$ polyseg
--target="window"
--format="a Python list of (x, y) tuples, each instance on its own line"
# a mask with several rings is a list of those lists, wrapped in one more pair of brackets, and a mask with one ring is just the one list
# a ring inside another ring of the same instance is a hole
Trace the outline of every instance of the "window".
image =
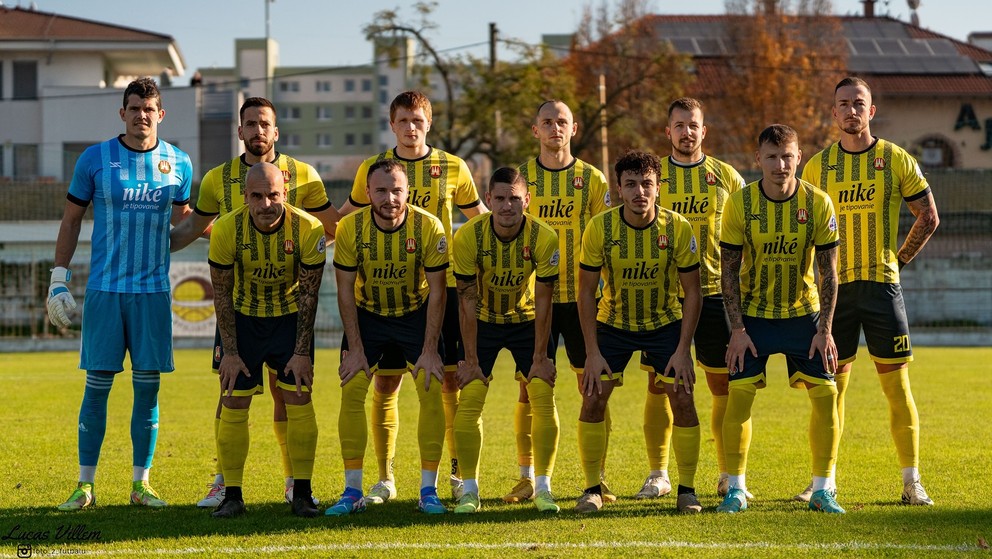
[(371, 119), (372, 117), (372, 108), (368, 106), (364, 106), (363, 108), (362, 106), (362, 118), (365, 119)]
[(389, 130), (389, 123), (388, 119), (383, 118), (381, 119), (380, 120), (380, 125), (379, 127), (381, 131), (385, 132)]
[(318, 148), (328, 148), (332, 146), (332, 137), (330, 133), (317, 133), (315, 143)]
[(316, 116), (317, 120), (332, 120), (332, 114), (331, 107), (327, 106), (317, 106), (316, 109)]
[(388, 84), (388, 76), (386, 75), (382, 75), (378, 76), (378, 82), (380, 87), (386, 87)]
[(372, 134), (368, 133), (364, 133), (362, 136), (362, 145), (365, 146), (370, 146), (372, 143)]
[(301, 115), (301, 109), (298, 107), (282, 107), (279, 111), (279, 118), (285, 120), (296, 120), (300, 119)]
[(388, 102), (387, 93), (385, 90), (380, 90), (379, 95), (379, 103), (381, 104), (385, 104)]
[(353, 79), (346, 79), (345, 82), (345, 91), (347, 92), (351, 92), (355, 91), (355, 80)]
[(372, 80), (370, 79), (363, 79), (362, 82), (362, 91), (365, 92), (370, 92), (372, 89)]
[(13, 99), (38, 99), (37, 74), (37, 61), (14, 61), (12, 66), (13, 72)]
[(355, 135), (351, 133), (347, 133), (345, 136), (345, 145), (348, 146), (354, 146), (355, 144)]
[(316, 162), (316, 169), (320, 175), (329, 174), (333, 168), (331, 164), (323, 162)]
[(348, 119), (354, 119), (355, 117), (356, 111), (354, 106), (346, 106), (345, 109), (345, 118)]
[(331, 81), (316, 81), (316, 92), (328, 92), (332, 91), (331, 85)]
[(285, 134), (280, 137), (281, 142), (283, 147), (290, 148), (298, 148), (300, 145), (300, 138), (298, 134)]
[[(3, 61), (0, 61), (0, 99), (3, 99)], [(2, 176), (2, 158), (0, 158), (0, 176)]]
[(13, 147), (13, 154), (14, 178), (34, 178), (39, 175), (38, 144), (15, 144)]
[(299, 81), (279, 81), (279, 92), (299, 92)]

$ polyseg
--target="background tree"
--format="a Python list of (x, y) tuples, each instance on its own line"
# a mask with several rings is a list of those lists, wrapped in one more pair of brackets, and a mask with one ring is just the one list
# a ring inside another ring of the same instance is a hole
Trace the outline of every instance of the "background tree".
[(834, 85), (845, 75), (847, 46), (839, 19), (831, 14), (830, 0), (727, 0), (726, 8), (732, 19), (726, 27), (733, 55), (725, 58), (726, 70), (722, 72), (721, 89), (708, 103), (708, 111), (718, 115), (722, 132), (707, 137), (707, 148), (741, 169), (756, 168), (753, 154), (758, 133), (770, 123), (788, 124), (797, 130), (804, 153), (810, 156), (831, 141), (833, 127), (829, 110), (832, 103)]

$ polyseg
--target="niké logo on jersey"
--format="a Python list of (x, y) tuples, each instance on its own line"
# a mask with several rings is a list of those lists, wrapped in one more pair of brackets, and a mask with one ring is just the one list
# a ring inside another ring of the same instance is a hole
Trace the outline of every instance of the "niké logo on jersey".
[(860, 182), (853, 185), (849, 188), (838, 193), (838, 203), (866, 202), (870, 202), (874, 200), (875, 190), (874, 185), (869, 184), (867, 188)]

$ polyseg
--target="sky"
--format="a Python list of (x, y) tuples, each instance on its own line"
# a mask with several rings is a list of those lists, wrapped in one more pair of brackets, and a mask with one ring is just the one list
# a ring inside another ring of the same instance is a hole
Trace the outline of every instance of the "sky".
[[(172, 36), (176, 41), (186, 63), (188, 77), (198, 68), (233, 66), (234, 39), (265, 37), (265, 0), (171, 0), (167, 2), (138, 2), (128, 0), (0, 0), (0, 5), (26, 7), (33, 3), (38, 10), (131, 27)], [(279, 66), (335, 66), (371, 63), (372, 49), (360, 30), (372, 20), (374, 13), (384, 9), (398, 9), (409, 21), (416, 21), (412, 1), (386, 0), (275, 0), (269, 4), (270, 36), (279, 43)], [(437, 27), (428, 34), (436, 48), (488, 57), (488, 24), (495, 21), (502, 37), (537, 44), (543, 34), (566, 34), (574, 31), (581, 18), (583, 7), (591, 2), (598, 6), (603, 0), (440, 0), (434, 14)], [(921, 0), (918, 10), (921, 26), (962, 41), (973, 31), (992, 31), (992, 0)], [(720, 14), (725, 12), (723, 0), (695, 0), (691, 1), (654, 0), (649, 2), (654, 13), (675, 14)], [(908, 21), (911, 12), (905, 0), (880, 1), (876, 4), (875, 13)], [(863, 13), (860, 0), (833, 0), (834, 13), (843, 15)]]

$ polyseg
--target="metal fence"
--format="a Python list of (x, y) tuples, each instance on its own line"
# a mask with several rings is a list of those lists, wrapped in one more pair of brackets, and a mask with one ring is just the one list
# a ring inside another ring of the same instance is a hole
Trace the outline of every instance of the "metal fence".
[[(927, 173), (941, 218), (940, 227), (917, 260), (903, 271), (902, 281), (915, 343), (925, 333), (938, 343), (957, 343), (968, 337), (983, 344), (992, 344), (992, 177), (992, 170), (932, 171)], [(46, 295), (55, 242), (65, 201), (66, 185), (55, 183), (0, 183), (3, 201), (0, 207), (0, 337), (4, 349), (11, 349), (68, 345), (79, 335), (79, 314), (70, 330), (59, 332), (47, 322)], [(340, 322), (336, 306), (336, 290), (332, 268), (328, 264), (321, 291), (317, 322), (317, 338), (320, 345), (335, 345), (340, 339)], [(88, 274), (89, 250), (89, 222), (85, 222), (72, 266), (73, 278), (70, 288), (81, 306)], [(201, 240), (172, 256), (174, 264), (198, 263), (206, 276), (206, 241)], [(203, 292), (184, 288), (173, 292), (178, 321), (185, 305), (203, 305)], [(328, 195), (337, 206), (346, 201), (349, 190), (349, 184), (328, 185)], [(913, 220), (904, 205), (900, 234), (905, 235)], [(196, 330), (209, 345), (212, 335), (202, 335), (206, 328)], [(177, 335), (181, 341), (188, 329), (177, 329)], [(198, 344), (192, 336), (186, 343)]]

